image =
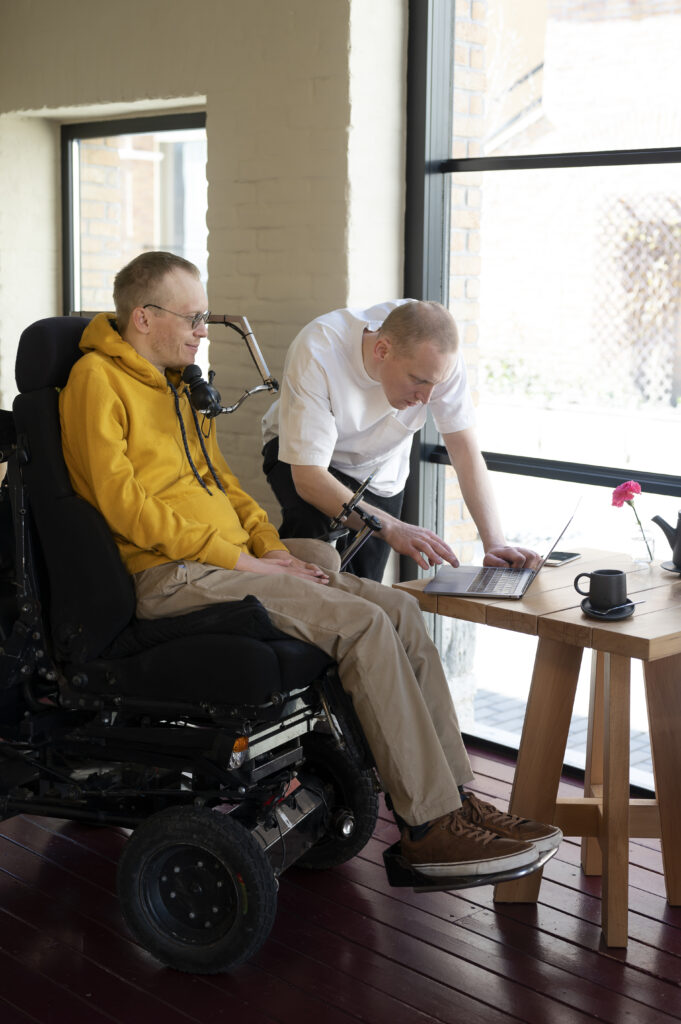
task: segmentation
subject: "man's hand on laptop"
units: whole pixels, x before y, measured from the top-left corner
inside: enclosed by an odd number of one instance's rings
[[[508,545],[495,545],[488,549],[483,560],[483,566],[504,567],[536,569],[542,559],[537,553],[529,549]]]
[[[428,569],[445,561],[455,567],[460,564],[452,548],[434,532],[419,526],[403,522],[383,512],[378,512],[382,525],[379,536],[397,552],[409,556],[423,569]]]

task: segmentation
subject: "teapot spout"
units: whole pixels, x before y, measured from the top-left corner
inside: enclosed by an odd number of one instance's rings
[[[655,523],[662,529],[671,547],[674,548],[678,531],[673,528],[660,516],[654,516],[651,520]]]

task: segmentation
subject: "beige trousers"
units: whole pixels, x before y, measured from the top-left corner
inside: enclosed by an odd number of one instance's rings
[[[331,573],[328,587],[288,575],[263,575],[190,562],[164,564],[134,575],[140,618],[154,618],[183,614],[214,603],[254,595],[263,603],[276,627],[291,636],[313,643],[335,659],[344,689],[349,692],[383,782],[398,814],[408,823],[416,826],[460,807],[458,787],[473,777],[437,649],[429,638],[417,601],[410,595],[349,574]]]

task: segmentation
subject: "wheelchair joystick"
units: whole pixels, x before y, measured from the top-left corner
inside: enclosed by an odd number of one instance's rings
[[[207,382],[203,379],[200,368],[194,364],[186,366],[182,374],[182,379],[189,387],[191,404],[198,411],[210,419],[218,415],[223,411],[220,393],[212,384],[214,377],[214,371],[209,371]]]

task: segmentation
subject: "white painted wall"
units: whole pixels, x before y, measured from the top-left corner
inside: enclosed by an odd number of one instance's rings
[[[407,30],[405,9],[393,0],[361,0],[352,4],[350,24],[350,122],[348,145],[349,225],[348,232],[349,286],[348,304],[363,308],[378,301],[402,295],[404,257],[403,234],[406,118],[406,78],[399,70],[406,67]]]
[[[404,99],[406,63],[406,0],[192,0],[118,0],[114,5],[98,0],[25,0],[2,8],[0,31],[6,43],[0,71],[0,386],[3,404],[12,397],[14,352],[19,331],[28,321],[60,311],[59,123],[126,113],[205,108],[207,113],[208,157],[209,300],[214,311],[246,314],[274,373],[280,374],[287,346],[298,329],[313,316],[348,302],[370,302],[401,294],[404,175]],[[218,421],[223,450],[244,485],[279,520],[260,467],[260,419],[270,399],[256,395],[234,415]],[[211,360],[225,405],[256,381],[252,364],[236,335],[215,329],[211,338]]]
[[[58,308],[61,284],[58,191],[58,169],[54,157],[58,144],[58,128],[48,121],[17,116],[0,116],[0,406],[8,409],[15,395],[14,368],[17,342],[21,332],[28,323],[54,313]]]

